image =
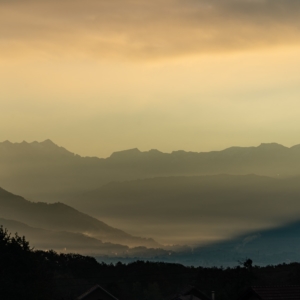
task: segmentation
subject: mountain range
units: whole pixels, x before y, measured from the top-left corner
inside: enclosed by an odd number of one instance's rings
[[[0,224],[27,236],[36,248],[76,252],[117,259],[133,259],[137,257],[177,262],[188,264],[232,263],[239,256],[255,256],[259,261],[271,262],[282,258],[288,253],[286,260],[297,259],[298,248],[293,248],[293,239],[297,245],[300,225],[296,223],[283,227],[288,223],[299,220],[300,206],[300,145],[288,148],[278,144],[262,144],[257,147],[233,147],[220,151],[201,153],[178,151],[170,153],[163,153],[157,150],[142,152],[137,149],[115,152],[109,158],[82,157],[56,145],[50,139],[40,143],[12,143],[8,141],[0,143],[0,184],[5,190],[0,188]],[[294,232],[288,240],[283,237],[290,232]],[[266,255],[258,254],[260,248]]]
[[[257,147],[232,147],[222,151],[202,152],[198,153],[194,152],[176,151],[169,153],[163,153],[157,150],[142,152],[137,149],[127,150],[113,153],[110,157],[103,159],[95,157],[82,157],[56,145],[50,139],[43,142],[32,142],[12,143],[8,141],[0,143],[0,180],[1,186],[17,194],[21,194],[28,199],[51,202],[63,201],[82,192],[96,189],[105,184],[114,181],[121,181],[141,179],[156,177],[213,175],[223,173],[237,175],[253,174],[274,177],[285,177],[298,175],[300,168],[300,144],[289,148],[275,143],[269,144],[262,144]]]

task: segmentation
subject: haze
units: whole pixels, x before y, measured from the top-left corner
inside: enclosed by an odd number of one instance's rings
[[[191,244],[230,238],[256,230],[283,225],[291,221],[298,221],[299,176],[300,156],[299,140],[300,56],[300,4],[298,0],[138,0],[85,0],[18,0],[12,1],[0,0],[0,186],[3,190],[3,205],[7,205],[7,214],[2,210],[2,222],[31,231],[38,230],[39,234],[53,234],[42,230],[66,230],[70,233],[85,234],[90,232],[90,227],[75,228],[60,227],[31,220],[32,207],[40,207],[25,201],[54,203],[60,201],[70,206],[70,213],[75,214],[73,208],[88,215],[92,224],[96,219],[125,232],[107,240],[104,233],[95,234],[102,242],[119,243],[123,246],[149,246],[153,242],[139,238],[154,238],[153,245],[170,243]],[[17,194],[25,198],[21,205],[28,205],[28,215],[17,216],[8,199],[15,199]],[[64,211],[64,206],[48,205],[45,209],[45,214],[55,206]]]
[[[158,246],[136,237],[151,238],[162,245],[171,244],[181,244],[196,245],[226,239],[231,239],[241,234],[255,235],[266,228],[274,227],[279,228],[293,222],[299,222],[300,170],[300,144],[289,148],[276,143],[262,144],[256,147],[232,147],[221,151],[205,152],[195,152],[175,151],[169,154],[154,150],[142,152],[137,149],[115,152],[107,159],[83,157],[73,153],[49,140],[41,142],[23,143],[0,142],[0,179],[2,190],[0,194],[0,219],[21,234],[29,235],[30,239],[38,241],[43,233],[47,236],[52,233],[44,230],[66,231],[98,238],[103,242],[111,242],[127,246]],[[53,242],[53,247],[70,248],[74,249],[74,245],[61,245],[73,240],[69,234],[61,243],[58,235]],[[96,244],[89,239],[90,247],[84,251],[91,251]],[[31,235],[34,231],[39,232],[39,238]],[[81,238],[76,236],[78,246]]]
[[[51,139],[68,149],[85,156],[107,157],[114,151],[138,147],[142,151],[155,148],[165,152],[181,149],[189,151],[201,151],[220,150],[233,145],[246,146],[275,141],[290,147],[299,142],[298,130],[300,123],[298,115],[300,90],[299,86],[300,48],[300,5],[298,0],[232,1],[179,0],[151,1],[94,1],[49,1],[12,1],[0,0],[0,137],[15,142]]]

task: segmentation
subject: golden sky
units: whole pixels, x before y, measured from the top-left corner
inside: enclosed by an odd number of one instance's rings
[[[217,150],[236,145],[244,146],[257,145],[263,142],[277,142],[289,146],[300,143],[299,133],[300,123],[299,113],[300,107],[300,0],[131,0],[0,0],[0,140],[10,140],[14,142],[51,139],[58,144],[82,155],[108,156],[114,151],[137,147],[141,150],[158,149],[165,152],[181,149],[195,151]]]

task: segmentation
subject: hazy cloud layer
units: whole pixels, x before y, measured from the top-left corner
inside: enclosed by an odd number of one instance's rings
[[[21,0],[0,0],[0,54],[17,56],[35,55],[76,56],[80,55],[99,58],[111,56],[133,59],[138,58],[158,58],[215,52],[234,51],[272,46],[275,45],[284,46],[298,43],[300,36],[300,0],[165,0],[161,1],[155,0],[150,1],[142,0],[113,0],[109,1],[99,0]]]

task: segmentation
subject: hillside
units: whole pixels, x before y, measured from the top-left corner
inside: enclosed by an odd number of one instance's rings
[[[133,259],[138,256],[145,258],[152,258],[158,256],[166,256],[171,252],[160,249],[151,249],[144,247],[140,247],[130,248],[127,246],[107,242],[105,243],[98,239],[79,233],[55,230],[48,230],[32,227],[17,221],[0,218],[0,226],[9,229],[10,232],[17,233],[21,236],[24,236],[31,241],[31,246],[39,250],[53,250],[62,253],[79,253],[85,255],[91,255],[104,257],[108,260],[112,257],[120,256]]]
[[[67,205],[60,203],[51,204],[30,202],[21,197],[8,192],[0,188],[0,217],[5,219],[18,221],[19,222],[24,223],[30,226],[50,230],[67,231],[67,232],[83,234],[100,240],[103,242],[108,242],[130,246],[142,246],[156,248],[161,246],[152,239],[146,239],[132,236],[121,230],[111,227],[104,223],[98,220],[80,212]]]
[[[202,152],[198,153],[194,152],[176,151],[169,153],[163,153],[157,150],[142,152],[137,149],[116,152],[106,159],[102,159],[95,157],[82,157],[56,145],[50,139],[40,143],[36,142],[30,143],[25,142],[19,143],[12,143],[8,141],[0,143],[0,182],[3,187],[17,194],[23,194],[26,198],[40,201],[53,202],[61,201],[91,189],[95,189],[104,184],[114,181],[134,180],[155,177],[209,175],[225,173],[239,175],[252,174],[275,177],[295,176],[299,174],[300,166],[300,145],[288,148],[278,144],[262,144],[257,147],[232,147],[222,151]]]
[[[48,250],[52,249],[56,251],[66,253],[66,251],[72,253],[103,255],[115,255],[117,252],[120,255],[127,255],[129,249],[127,246],[115,245],[111,243],[104,243],[99,240],[89,237],[83,234],[64,231],[47,230],[39,228],[32,227],[17,221],[0,218],[0,223],[4,228],[8,228],[10,232],[17,233],[31,240],[31,244],[35,249],[44,250]]]

